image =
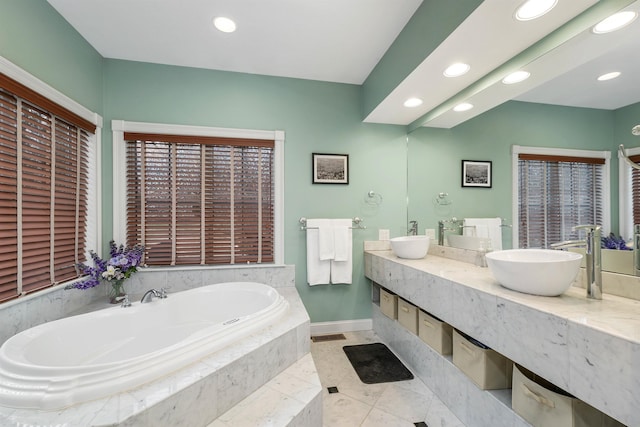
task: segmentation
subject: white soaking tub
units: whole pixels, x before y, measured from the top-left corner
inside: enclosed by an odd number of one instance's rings
[[[180,369],[270,324],[288,310],[288,302],[273,288],[263,284],[247,282],[234,282],[207,286],[172,294],[165,299],[155,299],[146,305],[136,301],[130,308],[115,307],[66,318],[34,327],[18,334],[6,341],[0,349],[0,406],[44,410],[55,410],[129,390]]]

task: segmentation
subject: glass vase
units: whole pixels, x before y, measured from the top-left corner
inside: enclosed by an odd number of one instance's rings
[[[109,300],[111,304],[116,304],[121,303],[124,298],[126,294],[124,287],[124,279],[119,280],[110,281],[111,287],[109,293]]]

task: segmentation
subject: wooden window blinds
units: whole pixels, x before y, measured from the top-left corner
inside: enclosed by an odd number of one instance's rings
[[[602,224],[603,216],[604,168],[605,158],[589,158],[519,154],[518,162],[519,184],[518,198],[519,248],[547,248],[551,243],[580,238],[572,228],[580,224]]]
[[[127,244],[143,244],[146,249],[145,263],[149,265],[170,265],[271,263],[274,257],[274,141],[264,140],[125,133],[124,138],[127,144]]]
[[[19,85],[7,85],[8,80],[0,75],[0,302],[8,299],[78,277],[75,265],[85,260],[87,193],[88,151],[90,134],[87,130],[67,119],[69,115],[65,113],[64,118],[31,101],[38,98],[31,92],[24,92]],[[6,86],[17,92],[9,91]]]
[[[631,167],[631,190],[632,210],[633,224],[640,224],[640,170],[635,169]],[[638,163],[640,162],[640,155],[635,155],[629,157],[631,161]]]

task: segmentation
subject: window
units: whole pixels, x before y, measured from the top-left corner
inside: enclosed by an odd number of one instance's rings
[[[281,163],[279,146],[283,141],[282,132],[244,131],[147,124],[135,124],[116,121],[114,125],[114,143],[121,147],[116,150],[114,144],[114,158],[122,159],[123,173],[114,172],[114,189],[126,188],[114,196],[114,216],[119,215],[122,219],[117,232],[123,234],[128,245],[139,243],[146,247],[146,264],[151,266],[252,264],[259,263],[280,263],[281,177],[279,171]],[[144,131],[127,131],[127,127],[167,131],[163,133]],[[121,206],[125,217],[116,213],[115,205]]]
[[[527,248],[545,248],[556,242],[582,238],[572,227],[582,224],[599,224],[605,230],[609,230],[609,152],[599,152],[580,150],[550,149],[514,146],[513,154],[514,164],[514,219],[514,247]]]
[[[620,235],[627,240],[633,236],[633,228],[634,224],[640,224],[640,171],[632,168],[620,157],[619,160],[619,169],[620,183],[619,187],[620,219]],[[640,148],[628,148],[626,152],[631,160],[637,163],[640,163]]]
[[[95,125],[4,74],[0,75],[0,302],[77,278],[76,264],[85,261],[89,245],[96,245],[97,225],[93,219],[96,212],[95,193],[97,152],[94,134],[96,129]]]

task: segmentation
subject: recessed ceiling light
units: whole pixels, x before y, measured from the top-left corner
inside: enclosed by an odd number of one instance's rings
[[[605,81],[617,78],[618,77],[621,75],[621,72],[619,72],[615,71],[617,72],[613,72],[607,73],[602,75],[597,78],[598,81]]]
[[[530,77],[530,73],[526,71],[521,70],[512,73],[506,76],[502,81],[505,84],[513,84],[521,82],[529,78]]]
[[[226,17],[217,17],[213,19],[213,23],[216,28],[220,31],[227,33],[235,32],[236,28],[236,23],[232,20]]]
[[[452,109],[457,112],[462,112],[467,111],[473,108],[473,105],[469,103],[465,102],[466,103],[461,103],[457,105]]]
[[[612,15],[597,24],[593,28],[593,33],[598,34],[602,34],[611,32],[620,29],[634,21],[637,17],[637,13],[632,11],[624,11]]]
[[[446,68],[443,74],[447,77],[457,77],[462,75],[468,72],[470,68],[471,67],[467,64],[463,63],[455,63]]]
[[[515,17],[517,20],[524,21],[535,19],[540,17],[547,13],[557,4],[557,0],[527,0],[516,10]]]
[[[403,105],[406,107],[411,108],[417,107],[423,104],[423,100],[419,98],[414,97],[406,100]]]

